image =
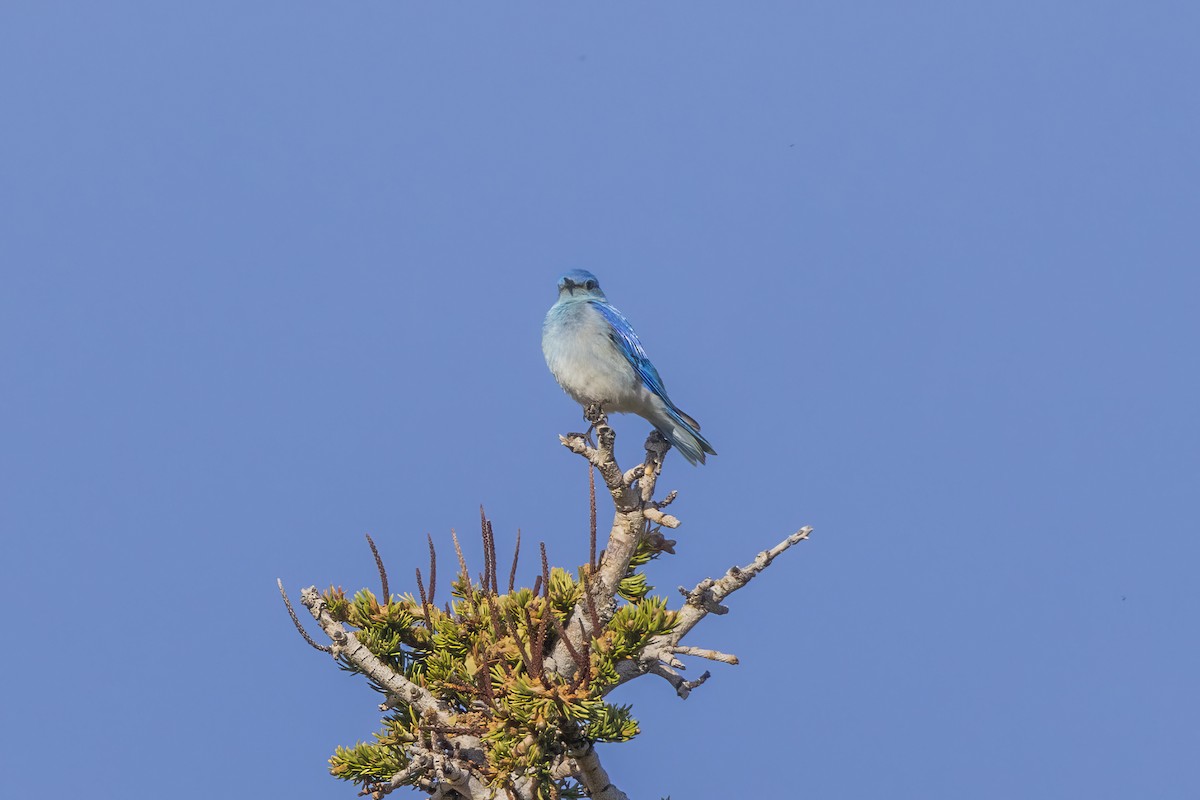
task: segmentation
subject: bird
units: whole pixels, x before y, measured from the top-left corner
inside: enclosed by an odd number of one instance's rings
[[[657,370],[650,360],[631,324],[619,310],[609,303],[595,276],[586,270],[576,269],[565,273],[558,280],[558,300],[549,310],[543,323],[542,347],[546,362],[555,379],[568,395],[585,407],[597,403],[604,412],[633,413],[648,421],[693,465],[705,462],[705,454],[716,455],[716,451],[700,433],[700,425],[672,402]]]

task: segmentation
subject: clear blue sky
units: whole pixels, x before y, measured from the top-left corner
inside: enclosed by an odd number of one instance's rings
[[[698,419],[720,455],[698,469],[673,459],[663,485],[680,490],[681,554],[651,570],[664,590],[720,572],[806,523],[818,530],[690,639],[742,656],[684,703],[652,678],[626,688],[645,730],[639,741],[603,750],[615,780],[634,798],[717,798],[770,790],[801,798],[1194,798],[1199,796],[1200,330],[1200,11],[1195,3],[754,3],[492,4],[6,1],[0,8],[0,406],[0,577],[8,594],[0,782],[6,798],[63,792],[87,798],[354,797],[324,771],[331,750],[377,729],[376,695],[298,640],[273,585],[375,585],[363,532],[375,535],[399,589],[424,559],[424,535],[472,530],[483,502],[506,543],[518,527],[566,564],[586,558],[586,471],[555,439],[582,422],[541,361],[540,324],[562,269],[590,268],[638,329],[679,405]],[[647,432],[641,419],[615,421],[626,459]]]

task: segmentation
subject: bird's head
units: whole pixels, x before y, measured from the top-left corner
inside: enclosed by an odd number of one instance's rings
[[[560,300],[574,297],[579,298],[598,299],[602,300],[606,299],[595,276],[586,270],[575,269],[566,273],[559,278],[558,285]]]

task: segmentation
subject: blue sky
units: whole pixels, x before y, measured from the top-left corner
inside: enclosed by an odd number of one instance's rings
[[[551,380],[539,351],[540,324],[561,270],[589,268],[638,329],[677,403],[700,421],[720,455],[699,469],[673,459],[661,484],[679,490],[680,554],[650,571],[664,591],[720,572],[807,523],[817,531],[689,638],[742,657],[682,703],[663,682],[643,679],[615,696],[636,706],[643,736],[602,752],[615,781],[633,797],[721,797],[763,792],[810,798],[1190,798],[1200,795],[1198,645],[1200,183],[1197,6],[1183,3],[754,3],[552,4],[7,2],[0,9],[0,362],[3,366],[0,577],[9,591],[8,656],[3,659],[5,796],[64,791],[90,798],[354,797],[324,766],[330,752],[377,729],[376,696],[298,640],[273,585],[375,585],[363,532],[374,535],[400,589],[433,535],[449,559],[449,530],[472,531],[482,502],[505,545],[518,528],[566,565],[586,559],[586,471],[555,437],[581,426],[578,410]],[[615,423],[627,461],[647,431],[641,419]]]

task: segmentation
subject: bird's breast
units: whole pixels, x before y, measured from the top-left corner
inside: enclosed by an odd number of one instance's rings
[[[542,345],[546,362],[559,385],[580,404],[602,403],[608,411],[630,411],[641,405],[641,384],[631,365],[612,340],[610,327],[600,315],[584,303],[551,308],[544,325]]]

